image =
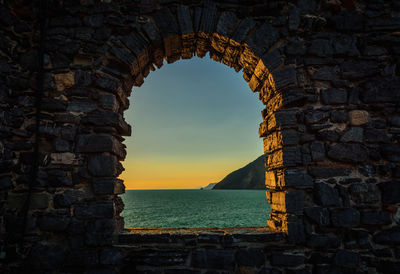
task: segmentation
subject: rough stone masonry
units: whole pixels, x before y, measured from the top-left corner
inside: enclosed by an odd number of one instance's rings
[[[147,0],[13,1],[1,1],[0,16],[0,216],[0,268],[5,273],[250,273],[400,273],[400,2],[393,0],[339,0],[247,1]],[[215,60],[242,72],[244,79],[265,105],[259,132],[264,141],[267,172],[266,177],[267,197],[272,209],[266,227],[242,229],[189,229],[155,230],[125,229],[122,216],[123,203],[118,195],[124,193],[124,184],[118,177],[123,170],[121,163],[126,154],[123,136],[131,135],[131,128],[122,118],[133,86],[140,86],[151,71],[183,58],[203,57],[208,53]]]

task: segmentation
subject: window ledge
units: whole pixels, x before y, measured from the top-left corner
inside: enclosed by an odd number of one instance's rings
[[[162,244],[169,244],[173,243],[185,245],[210,244],[236,245],[247,242],[256,243],[277,242],[284,241],[286,234],[269,231],[268,227],[234,227],[232,228],[156,228],[152,229],[130,228],[126,228],[118,235],[118,239],[115,245],[126,245],[149,244],[153,243]]]

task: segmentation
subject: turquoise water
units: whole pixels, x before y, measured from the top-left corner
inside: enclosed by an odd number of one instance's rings
[[[126,207],[122,213],[125,221],[125,227],[150,228],[177,228],[190,227],[194,228],[207,227],[239,227],[266,226],[266,222],[269,211],[269,205],[267,204],[265,191],[259,190],[127,190],[125,194],[121,196]]]

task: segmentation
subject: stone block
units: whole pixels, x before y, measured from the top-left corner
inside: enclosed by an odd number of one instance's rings
[[[387,135],[386,130],[382,129],[377,129],[367,128],[366,130],[365,128],[364,140],[369,143],[388,143],[390,140],[389,136]]]
[[[120,169],[120,164],[117,158],[117,157],[110,155],[95,155],[97,156],[92,156],[89,158],[88,165],[88,171],[93,175],[99,177],[111,177],[119,175]]]
[[[95,194],[100,195],[121,194],[125,193],[125,187],[122,180],[111,177],[108,177],[104,178],[98,178],[94,179],[93,184],[93,190]]]
[[[344,144],[337,144],[330,147],[328,151],[328,157],[335,160],[343,162],[356,163],[361,163],[365,162],[369,159],[368,150],[364,145],[358,144],[352,144],[346,143]]]
[[[381,199],[383,203],[391,204],[400,203],[400,181],[392,180],[393,181],[389,181],[383,182],[378,184],[378,186],[381,191]]]
[[[75,85],[75,81],[74,74],[70,72],[69,73],[65,73],[55,74],[54,76],[54,80],[56,87],[58,91],[63,91]]]
[[[315,248],[325,248],[323,249],[330,248],[335,248],[339,247],[340,243],[340,238],[334,235],[319,235],[313,234],[308,236],[307,237],[306,244],[308,247]]]
[[[98,134],[94,135],[78,135],[77,149],[76,147],[77,152],[92,152],[90,153],[97,152],[111,152],[118,156],[120,159],[124,159],[126,155],[126,152],[123,144],[114,137],[114,136],[106,134]]]
[[[94,80],[95,87],[96,87],[105,91],[107,91],[113,93],[117,93],[117,92],[119,88],[119,82],[115,79],[107,77],[103,77],[99,76]]]
[[[312,160],[315,161],[320,161],[324,159],[325,157],[325,143],[321,141],[313,141],[310,145]]]
[[[351,194],[351,199],[356,203],[375,203],[379,201],[380,199],[379,192],[375,184],[363,183],[359,182],[361,183],[355,183],[351,185],[350,184],[349,190],[350,196]]]
[[[43,216],[38,218],[37,223],[38,227],[42,230],[46,231],[61,232],[66,231],[71,219],[70,217],[62,216]]]
[[[341,227],[345,228],[356,227],[360,224],[360,212],[353,208],[346,208],[344,209],[335,209],[331,211],[331,221],[333,226],[336,227]]]
[[[314,181],[313,178],[303,171],[295,169],[286,169],[284,173],[284,185],[281,186],[304,188],[312,187],[314,185]]]
[[[82,123],[90,124],[98,126],[112,126],[117,128],[120,133],[124,136],[130,136],[131,132],[131,127],[126,123],[121,114],[113,112],[99,112],[95,111],[97,112],[92,112],[86,115],[86,117],[82,119]]]
[[[3,177],[1,177],[0,180],[0,190],[4,190],[8,189],[12,187],[12,184],[11,177],[7,176]]]
[[[396,246],[400,245],[400,230],[393,228],[394,229],[380,231],[376,233],[373,237],[373,239],[375,243],[383,245]]]
[[[400,146],[396,145],[392,144],[394,145],[382,145],[381,148],[381,152],[383,157],[388,160],[392,162],[400,162]]]
[[[259,266],[264,264],[265,262],[265,256],[262,248],[249,248],[247,249],[239,249],[236,254],[236,260],[239,265],[250,266]]]
[[[340,139],[341,142],[354,142],[361,143],[363,140],[364,131],[363,128],[359,127],[351,127],[346,131],[344,132]]]
[[[62,245],[43,241],[39,243],[34,244],[29,255],[27,259],[30,263],[33,269],[40,270],[54,270],[59,268],[64,265],[65,259],[68,255],[68,252],[65,246],[66,245]]]
[[[303,255],[282,254],[272,254],[271,258],[270,258],[272,267],[273,266],[277,266],[294,267],[304,264],[305,258]]]
[[[90,221],[88,222],[86,227],[85,242],[88,246],[102,246],[109,245],[112,243],[112,239],[113,239],[112,235],[115,229],[115,226],[114,219],[109,219],[105,220],[100,220]]]
[[[123,255],[121,251],[116,249],[103,249],[100,253],[100,263],[106,265],[118,265],[122,263],[123,261]]]
[[[52,153],[50,154],[51,158],[51,163],[55,165],[77,165],[78,163],[78,159],[77,159],[75,154],[70,152],[64,152],[60,153]]]
[[[292,66],[287,66],[272,72],[274,82],[275,86],[276,89],[279,90],[287,86],[294,85],[297,83],[296,73],[296,69]]]
[[[54,199],[54,204],[55,208],[62,208],[69,207],[80,200],[86,197],[86,193],[84,191],[80,190],[74,190],[70,189],[63,192],[64,193],[59,193],[55,194]]]
[[[390,214],[386,211],[372,210],[365,210],[361,211],[361,224],[366,225],[387,225],[392,223],[392,219]]]
[[[217,7],[215,3],[209,2],[205,2],[201,14],[201,18],[199,26],[198,31],[209,34],[213,33],[213,32],[215,28],[217,16]]]
[[[214,269],[233,270],[235,266],[235,259],[234,255],[233,250],[225,249],[207,249],[203,248],[195,250],[192,254],[192,265],[195,267],[209,268]]]
[[[355,126],[359,126],[364,124],[368,122],[369,120],[369,114],[367,111],[361,110],[354,110],[349,112],[349,119],[350,125]]]
[[[247,17],[245,18],[244,18],[236,29],[235,32],[232,37],[232,39],[238,46],[244,40],[250,31],[251,30],[255,27],[256,23],[253,19]]]
[[[89,100],[84,99],[80,100],[74,100],[68,103],[67,111],[72,112],[83,113],[87,113],[97,109],[97,106],[93,101]]]
[[[346,250],[339,250],[335,255],[333,260],[334,264],[341,267],[352,268],[357,268],[360,264],[360,254],[357,252],[350,251]]]
[[[348,117],[347,113],[339,111],[333,111],[330,116],[330,120],[335,123],[346,123],[348,121]]]
[[[71,266],[82,268],[83,267],[97,266],[99,263],[99,256],[97,250],[92,250],[86,249],[88,250],[77,250],[71,251],[68,257],[66,259],[64,256],[63,260],[64,260],[66,265]]]
[[[327,121],[329,117],[329,113],[313,110],[315,111],[313,111],[306,113],[305,118],[305,123],[308,124],[312,124],[319,123]]]
[[[257,29],[246,41],[246,42],[249,46],[256,54],[256,55],[260,56],[266,52],[278,39],[279,38],[279,34],[278,32],[273,26],[266,22]]]
[[[33,193],[31,197],[30,205],[29,208],[30,210],[39,209],[47,209],[49,205],[51,198],[50,194],[44,193]],[[5,204],[5,208],[12,209],[21,209],[23,206],[27,197],[27,194],[14,193],[10,192],[9,192],[7,196],[7,199]]]
[[[177,17],[181,32],[181,34],[186,34],[193,33],[193,26],[191,17],[189,7],[185,5],[179,5],[177,8]]]
[[[343,104],[347,103],[347,91],[345,90],[330,88],[329,89],[325,89],[321,90],[321,99],[323,104],[329,104],[333,105],[338,104]]]
[[[74,208],[74,216],[79,219],[88,219],[109,218],[113,218],[114,216],[114,205],[113,201],[108,200],[106,201],[97,201],[81,203],[75,205]]]
[[[166,8],[161,8],[163,9],[159,9],[154,15],[154,18],[155,22],[159,29],[161,34],[165,38],[169,36],[175,35],[179,33],[179,27],[174,17],[170,11]]]
[[[396,76],[397,77],[390,77],[380,78],[374,79],[364,84],[365,90],[361,94],[361,100],[366,103],[371,103],[398,102],[400,99],[400,77]]]
[[[103,109],[108,110],[115,111],[118,107],[118,103],[115,95],[111,94],[99,94],[99,101],[100,105]]]
[[[319,204],[323,206],[339,206],[340,204],[339,195],[337,189],[336,189],[325,183],[321,182],[320,183],[316,183],[314,189],[314,197]]]
[[[309,217],[311,220],[319,225],[326,226],[330,224],[330,217],[329,212],[327,208],[320,207],[314,206],[316,207],[308,207],[304,208],[304,211],[307,217]]]
[[[299,191],[289,191],[285,192],[273,192],[271,198],[271,210],[275,210],[280,212],[293,213],[302,214],[303,212],[304,205],[305,201],[305,196],[303,192]]]

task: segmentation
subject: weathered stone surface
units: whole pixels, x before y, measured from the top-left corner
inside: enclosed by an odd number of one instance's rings
[[[339,206],[340,202],[338,193],[337,189],[336,189],[325,183],[320,182],[322,183],[316,183],[315,185],[314,192],[314,196],[320,205],[327,206]]]
[[[321,92],[321,99],[324,104],[345,104],[347,101],[347,94],[346,90],[343,90],[331,88],[329,89],[323,89]]]
[[[312,176],[319,178],[326,178],[338,176],[347,176],[350,172],[350,170],[348,168],[332,166],[315,166],[309,168],[309,171]]]
[[[235,260],[233,250],[225,249],[198,249],[193,252],[192,257],[192,265],[195,267],[204,267],[213,269],[234,270],[234,262]]]
[[[325,158],[325,143],[321,141],[315,141],[310,144],[310,145],[312,160],[315,161],[319,161]]]
[[[339,111],[333,111],[330,116],[330,120],[335,123],[344,123],[348,121],[348,117],[347,113]]]
[[[304,263],[305,257],[301,255],[281,254],[272,254],[271,259],[271,265],[276,266],[287,266],[294,267],[300,265]]]
[[[100,254],[100,260],[101,264],[110,265],[120,265],[123,260],[123,256],[122,252],[116,249],[103,249]]]
[[[382,78],[370,81],[365,84],[365,89],[361,96],[361,100],[366,103],[394,102],[400,101],[400,77],[388,77],[386,78]]]
[[[355,126],[359,126],[364,124],[368,122],[369,120],[369,115],[367,111],[359,110],[349,111],[349,119],[350,125]]]
[[[88,202],[76,204],[74,207],[74,216],[75,216],[79,219],[86,219],[107,218],[112,218],[114,215],[114,206],[113,201],[95,201],[93,202]]]
[[[331,221],[333,226],[338,227],[355,227],[359,225],[360,223],[360,212],[353,208],[345,208],[343,209],[335,209],[331,211]]]
[[[306,241],[306,245],[313,248],[335,248],[339,247],[340,243],[340,241],[338,237],[334,235],[309,235]]]
[[[95,135],[78,135],[77,149],[76,147],[77,152],[112,152],[116,155],[121,159],[125,158],[126,153],[124,147],[124,145],[111,135],[105,134],[99,134]]]
[[[383,157],[388,160],[394,162],[400,162],[400,146],[396,145],[384,145],[382,146],[381,147],[381,152]]]
[[[400,182],[398,181],[392,180],[394,181],[389,181],[383,182],[378,184],[378,186],[381,191],[381,199],[383,203],[399,203],[400,201]]]
[[[30,205],[30,209],[44,209],[48,208],[51,197],[49,194],[45,193],[33,193],[31,198]],[[5,205],[6,208],[13,209],[21,209],[23,206],[27,196],[27,194],[8,193],[7,198]]]
[[[293,85],[297,83],[296,73],[296,69],[292,66],[287,66],[272,72],[274,83],[277,90],[278,90],[287,86]]]
[[[117,176],[119,173],[119,169],[120,169],[118,160],[115,156],[109,155],[99,155],[97,156],[92,156],[89,158],[88,165],[88,169],[91,174],[98,177],[106,177]]]
[[[4,176],[6,177],[1,177],[0,180],[0,190],[3,190],[8,189],[12,187],[12,182],[10,177],[8,176]]]
[[[265,256],[263,250],[264,249],[256,248],[251,248],[247,249],[237,250],[236,257],[237,262],[239,265],[250,266],[256,266],[263,265],[265,262]]]
[[[89,221],[87,224],[86,232],[85,237],[85,243],[90,246],[99,246],[110,245],[112,242],[112,237],[111,237],[115,229],[115,224],[113,219],[109,219],[105,220],[101,220]]]
[[[48,231],[52,231],[61,232],[66,230],[70,222],[71,217],[61,216],[42,216],[44,217],[40,217],[37,221],[38,226],[41,230]]]
[[[390,140],[389,136],[387,135],[386,130],[382,129],[365,129],[365,135],[364,139],[366,142],[373,143],[388,143]]]
[[[268,23],[265,23],[259,27],[246,41],[247,43],[250,47],[256,54],[260,56],[261,55],[265,52],[276,42],[279,37],[279,35],[277,31],[273,26]]]
[[[397,229],[393,229],[389,230],[384,230],[379,232],[375,234],[373,238],[374,242],[378,243],[379,244],[392,246],[393,245],[399,245],[400,243],[400,231]]]
[[[357,203],[374,203],[379,201],[379,193],[377,188],[376,185],[372,184],[364,183],[354,183],[356,184],[352,184],[349,188],[350,195],[352,200]]]
[[[65,73],[63,74],[55,74],[54,77],[54,81],[56,85],[56,87],[58,91],[62,91],[71,87],[75,85],[74,73]]]
[[[311,176],[300,170],[293,170],[287,169],[284,174],[285,186],[292,187],[300,187],[298,188],[307,187],[312,187],[314,183],[314,182]]]
[[[341,136],[340,141],[343,142],[354,142],[361,143],[363,140],[363,135],[364,131],[363,128],[359,127],[351,127]]]
[[[319,207],[306,207],[304,210],[305,214],[314,222],[320,225],[324,225],[326,226],[330,224],[330,221],[329,212],[327,208]]]
[[[125,136],[129,136],[131,133],[131,127],[127,124],[123,118],[119,113],[109,112],[91,112],[82,120],[84,123],[91,124],[99,126],[111,126],[115,127],[119,130],[121,134]]]
[[[182,34],[188,34],[193,32],[193,28],[192,21],[189,8],[185,5],[179,5],[177,8],[177,17],[180,28]]]
[[[67,110],[71,112],[81,112],[85,113],[90,112],[97,109],[97,105],[93,102],[89,100],[74,100],[69,103],[68,106]]]
[[[241,43],[245,38],[249,32],[256,24],[256,23],[253,19],[246,17],[246,18],[242,20],[238,27],[236,28],[235,32],[232,37],[233,38],[231,39],[237,43]]]
[[[67,248],[63,245],[52,243],[48,243],[44,242],[42,243],[38,243],[34,245],[29,255],[28,261],[32,264],[34,269],[39,269],[52,270],[56,269],[64,264],[65,258],[68,254]]]
[[[392,220],[390,215],[389,212],[385,211],[369,210],[364,210],[366,211],[361,211],[361,224],[366,225],[387,225],[392,223]]]
[[[369,156],[368,155],[368,151],[366,147],[362,145],[358,144],[351,144],[345,143],[347,144],[338,144],[331,146],[329,150],[328,151],[328,156],[333,159],[336,160],[345,162],[358,163],[362,163],[367,161]]]
[[[95,194],[103,195],[110,194],[121,194],[125,192],[125,187],[122,180],[111,177],[108,177],[104,178],[96,178],[93,182],[93,190]]]
[[[345,250],[340,250],[335,254],[334,259],[334,264],[335,264],[342,267],[355,268],[359,266],[360,262],[360,257],[359,253]]]

